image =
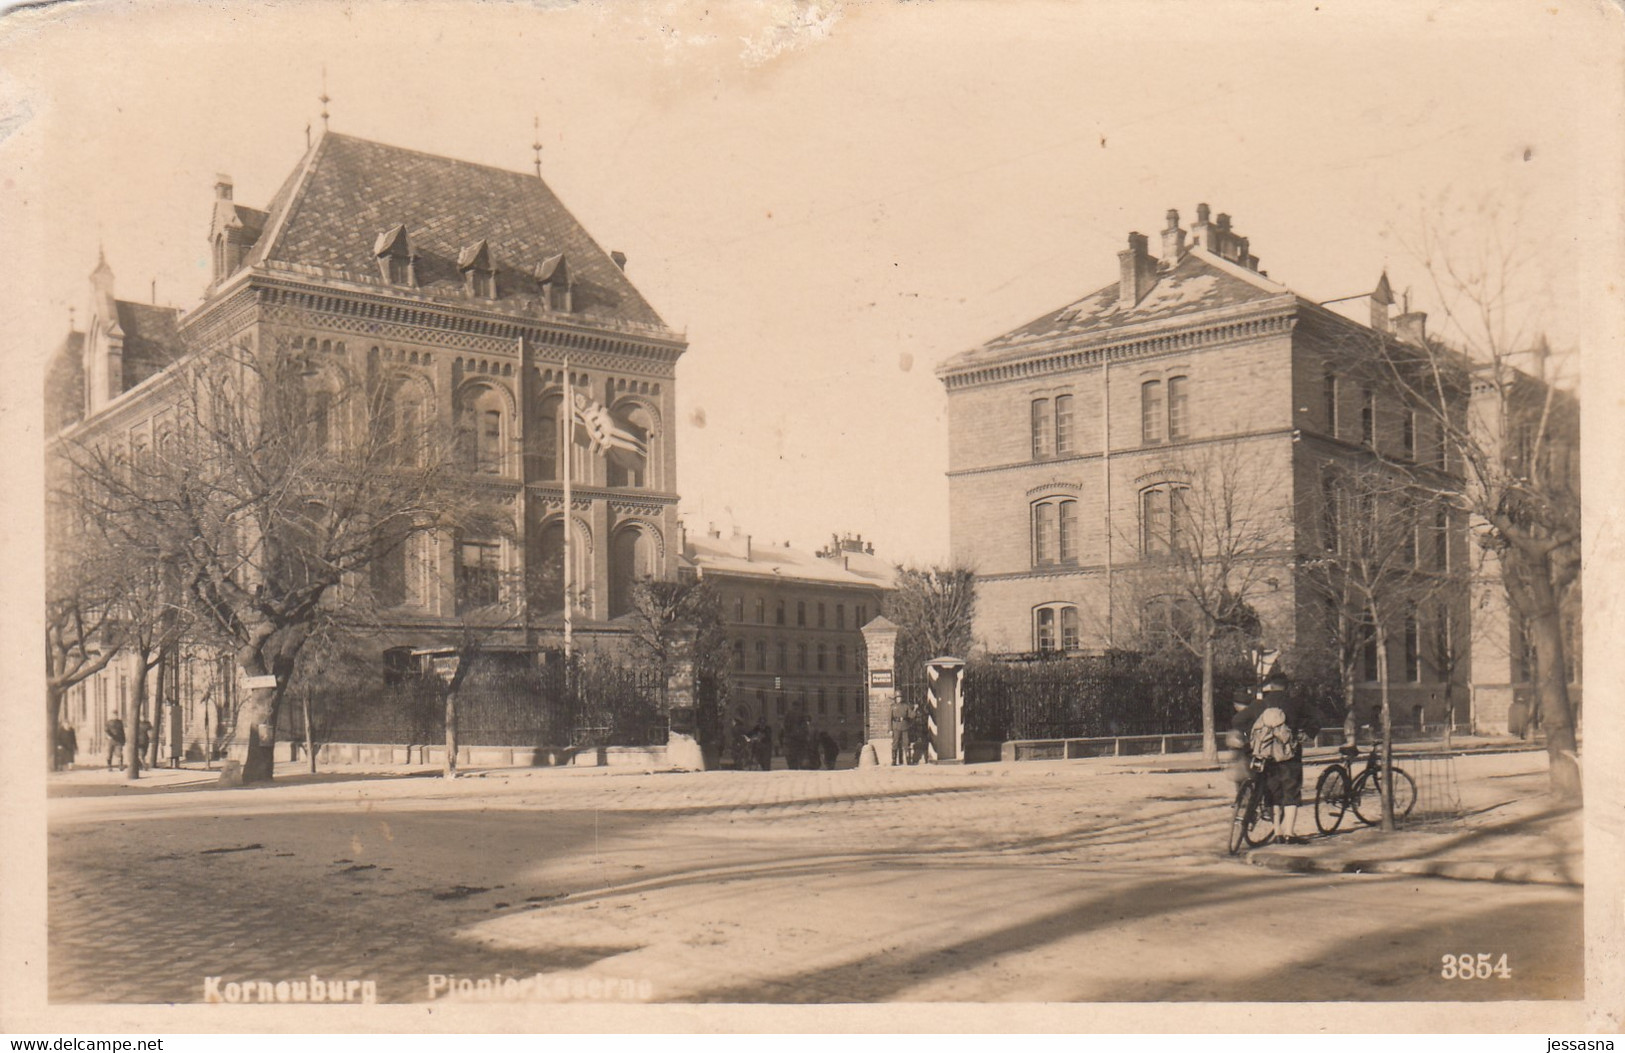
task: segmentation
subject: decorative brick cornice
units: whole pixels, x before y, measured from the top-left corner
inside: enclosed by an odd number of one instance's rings
[[[1295,319],[1295,304],[1284,307],[1274,307],[1271,314],[1204,325],[1193,325],[1173,331],[1113,340],[1109,331],[1084,340],[1082,344],[1065,341],[1061,347],[1039,345],[1025,355],[1001,362],[967,366],[938,374],[949,391],[982,384],[1039,377],[1079,369],[1097,367],[1104,363],[1194,350],[1266,336],[1291,332]]]

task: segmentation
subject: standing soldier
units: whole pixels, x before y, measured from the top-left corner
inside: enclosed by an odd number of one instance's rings
[[[892,734],[892,765],[900,766],[906,763],[911,732],[911,707],[906,704],[900,695],[896,695],[892,704],[890,725]]]

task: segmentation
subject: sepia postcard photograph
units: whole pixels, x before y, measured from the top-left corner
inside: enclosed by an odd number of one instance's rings
[[[9,1034],[747,1032],[1528,1033],[1528,1049],[1625,1026],[1619,619],[1620,354],[1625,327],[1625,12],[1605,0],[1166,2],[752,0],[619,2],[69,0],[0,10],[0,401],[5,486],[2,1029]]]

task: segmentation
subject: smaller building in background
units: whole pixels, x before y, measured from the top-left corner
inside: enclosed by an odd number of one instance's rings
[[[728,645],[732,683],[730,722],[737,718],[748,726],[763,718],[777,733],[794,707],[803,707],[816,731],[828,731],[845,750],[861,738],[864,690],[861,626],[882,613],[893,585],[893,568],[859,537],[835,537],[829,547],[814,553],[794,548],[787,543],[766,544],[738,532],[726,537],[714,528],[702,534],[687,534],[684,545],[685,570],[712,584],[718,593]]]

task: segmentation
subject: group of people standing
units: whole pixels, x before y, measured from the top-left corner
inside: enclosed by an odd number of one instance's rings
[[[787,715],[778,735],[777,751],[785,757],[787,767],[794,769],[834,768],[840,752],[840,744],[828,731],[815,728],[803,708],[798,706]],[[753,726],[746,730],[742,720],[736,718],[730,730],[728,744],[730,756],[736,769],[743,770],[754,767],[764,771],[771,770],[775,748],[773,728],[760,716]]]
[[[104,736],[107,744],[106,767],[110,770],[122,766],[128,737],[124,721],[119,716],[112,716],[104,726]],[[55,738],[56,768],[65,771],[76,763],[79,746],[77,732],[73,725],[63,722],[58,725]],[[144,718],[136,724],[136,740],[137,766],[146,766],[154,729],[152,722]]]

